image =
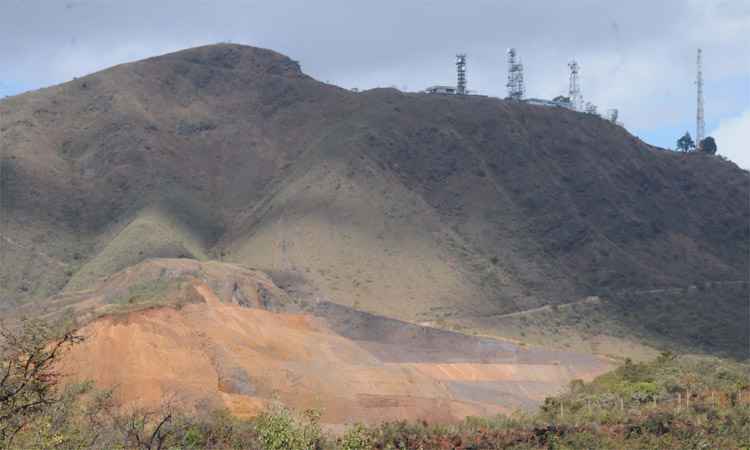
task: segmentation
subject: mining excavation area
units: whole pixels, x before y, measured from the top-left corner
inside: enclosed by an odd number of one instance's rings
[[[389,319],[322,302],[307,304],[292,299],[263,273],[228,264],[180,259],[149,260],[104,280],[94,290],[60,296],[51,305],[72,308],[90,321],[79,331],[87,339],[69,352],[64,362],[76,372],[73,380],[93,379],[100,388],[116,388],[116,395],[128,405],[155,408],[167,401],[195,411],[225,407],[238,416],[255,416],[276,399],[298,409],[315,408],[323,412],[322,423],[337,424],[404,419],[455,422],[471,415],[490,415],[533,407],[575,379],[591,379],[612,367],[606,360],[590,355],[527,348],[513,343],[466,335]]]

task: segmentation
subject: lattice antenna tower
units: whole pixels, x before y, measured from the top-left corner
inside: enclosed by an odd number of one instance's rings
[[[583,106],[583,101],[580,87],[579,82],[579,65],[575,60],[571,60],[568,65],[570,71],[569,82],[569,93],[570,101],[573,107],[576,111],[580,111]]]
[[[517,55],[515,48],[509,48],[507,52],[508,68],[508,80],[507,82],[508,98],[514,100],[522,100],[525,94],[523,70],[523,65],[520,61],[520,59]]]
[[[697,91],[697,103],[696,126],[696,145],[700,145],[705,136],[704,106],[703,89],[702,57],[702,51],[699,47],[697,51],[697,75],[696,79]]]
[[[467,93],[466,86],[467,88],[466,64],[467,54],[456,54],[457,80],[457,94],[464,95]]]

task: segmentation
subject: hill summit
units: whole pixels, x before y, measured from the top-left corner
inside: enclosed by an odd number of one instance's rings
[[[591,295],[739,281],[747,289],[750,242],[750,175],[733,164],[708,155],[671,153],[645,144],[622,128],[593,115],[479,96],[442,96],[377,89],[356,93],[319,82],[302,73],[297,63],[279,53],[246,46],[223,44],[191,49],[114,67],[64,84],[0,100],[2,209],[0,293],[6,302],[34,299],[85,288],[95,281],[151,257],[216,259],[259,268],[292,295],[316,298],[404,320],[437,323],[482,324],[484,333],[493,330],[491,318],[579,300]],[[743,309],[742,294],[721,301],[730,311]]]

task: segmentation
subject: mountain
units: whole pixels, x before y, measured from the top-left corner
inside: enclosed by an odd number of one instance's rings
[[[606,309],[607,318],[622,324],[622,310],[638,315],[643,309],[625,293],[739,283],[739,288],[718,295],[722,314],[712,321],[714,309],[688,303],[678,309],[687,315],[705,310],[704,349],[742,355],[747,306],[750,241],[750,174],[727,161],[709,155],[673,153],[647,145],[621,127],[593,115],[479,96],[442,96],[377,89],[356,93],[318,82],[303,73],[298,63],[270,50],[223,44],[191,49],[114,67],[67,83],[0,100],[1,197],[0,292],[6,306],[84,290],[107,277],[149,258],[213,259],[260,269],[292,297],[329,302],[396,319],[503,335],[503,317],[552,305],[572,304],[591,295],[621,300],[622,307]],[[682,342],[685,326],[658,331],[650,328],[660,345]],[[739,329],[739,336],[711,337],[725,329]]]

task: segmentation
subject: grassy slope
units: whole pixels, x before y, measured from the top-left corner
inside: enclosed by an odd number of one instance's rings
[[[500,314],[571,301],[609,290],[678,286],[704,280],[747,280],[750,210],[746,202],[750,177],[732,164],[703,155],[678,155],[651,147],[598,117],[486,98],[433,96],[379,89],[357,94],[316,82],[302,74],[294,62],[273,52],[234,45],[202,47],[113,68],[64,84],[0,101],[3,236],[18,244],[0,269],[1,292],[12,299],[43,297],[60,289],[71,276],[75,286],[148,256],[205,255],[258,266],[276,272],[292,272],[319,294],[338,302],[416,320],[478,321],[489,314]],[[153,209],[170,219],[146,219]],[[736,328],[738,316],[723,315]]]
[[[110,275],[148,258],[158,257],[169,258],[192,258],[200,260],[207,259],[204,241],[186,225],[174,219],[164,212],[157,209],[149,209],[140,212],[136,218],[121,230],[90,260],[79,269],[67,284],[66,290],[73,291],[85,289],[93,284],[99,278]]]
[[[703,352],[742,360],[750,358],[750,308],[748,284],[741,282],[702,284],[686,288],[611,293],[564,305],[547,307],[516,314],[484,318],[479,324],[463,324],[464,328],[491,334],[499,334],[539,345],[548,345],[606,354],[620,358],[629,357],[641,360],[653,358],[660,349],[681,352]]]
[[[304,173],[288,182],[256,215],[253,231],[227,245],[226,258],[261,268],[278,275],[293,274],[317,287],[323,297],[335,302],[386,315],[417,320],[441,315],[478,314],[515,309],[513,304],[488,304],[484,302],[477,273],[465,269],[471,257],[464,252],[465,241],[444,223],[428,204],[367,158],[352,151],[350,156],[330,160],[325,164],[305,167]],[[492,268],[490,277],[502,278],[502,270]],[[492,267],[488,260],[483,262],[488,267]]]

